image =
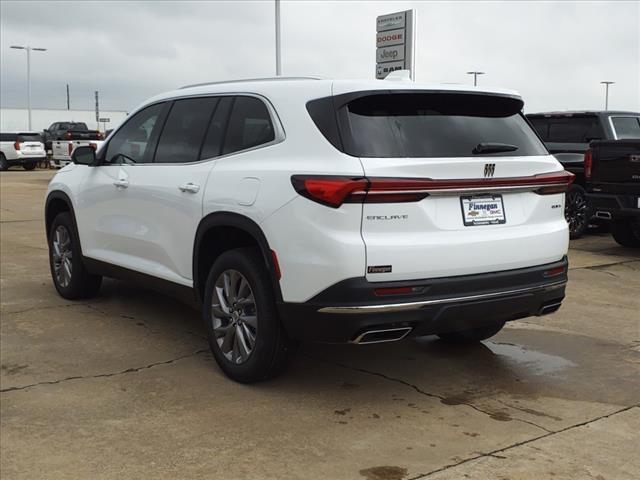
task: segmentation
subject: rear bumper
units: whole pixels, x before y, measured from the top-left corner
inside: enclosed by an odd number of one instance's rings
[[[31,164],[43,161],[47,158],[44,154],[40,156],[20,156],[16,158],[12,159],[7,159],[8,164],[13,165],[20,165]]]
[[[557,310],[564,297],[567,278],[567,257],[557,262],[534,267],[491,273],[401,282],[370,283],[363,278],[348,279],[330,287],[306,303],[292,303],[282,302],[278,304],[279,313],[289,336],[299,340],[343,343],[356,341],[364,332],[374,330],[400,329],[412,336],[420,336],[461,330],[548,313]],[[407,287],[412,287],[415,293],[403,295],[376,296],[373,289]],[[551,276],[547,273],[555,269],[562,272]]]
[[[596,217],[601,218],[605,218],[636,217],[640,217],[640,204],[638,203],[640,196],[640,191],[636,194],[616,194],[594,193],[588,193],[587,196],[589,204],[592,207]]]

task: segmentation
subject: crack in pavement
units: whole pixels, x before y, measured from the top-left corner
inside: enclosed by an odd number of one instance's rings
[[[623,260],[623,261],[604,264],[584,266],[580,267],[569,267],[569,270],[578,270],[582,269],[593,270],[603,269],[608,267],[630,263],[638,262],[638,259],[632,259],[628,260]]]
[[[27,385],[16,387],[11,387],[4,389],[0,389],[0,393],[24,390],[33,387],[44,385],[52,385],[74,380],[100,378],[111,377],[125,374],[138,372],[142,370],[149,369],[157,366],[166,365],[207,352],[207,349],[199,349],[192,353],[180,356],[169,360],[153,363],[143,366],[130,368],[116,372],[82,376],[73,376],[53,381],[45,381]]]
[[[34,222],[41,222],[44,220],[40,219],[27,219],[23,220],[4,220],[0,221],[0,224],[9,223],[15,223]],[[6,210],[6,211],[10,211],[11,212],[10,210]]]
[[[317,361],[336,365],[342,368],[355,371],[369,375],[379,377],[411,388],[418,393],[422,395],[440,400],[443,404],[448,405],[446,402],[446,397],[428,392],[413,384],[401,379],[389,376],[385,374],[347,365],[342,363],[330,361],[313,357],[307,355],[307,357]],[[496,415],[496,412],[487,411],[471,403],[461,402],[456,402],[455,405],[464,405],[492,418]],[[552,431],[533,422],[515,417],[510,418],[515,421],[528,424],[548,433],[553,433]]]
[[[491,457],[496,458],[505,458],[497,454],[522,446],[527,445],[533,442],[561,433],[577,428],[588,425],[597,421],[608,418],[621,413],[640,407],[640,404],[634,404],[604,415],[576,424],[564,428],[556,431],[552,431],[548,433],[522,441],[514,443],[506,447],[479,454],[475,456],[464,459],[456,463],[446,465],[426,473],[419,474],[406,480],[419,480],[427,478],[437,473],[445,471],[481,458]]]

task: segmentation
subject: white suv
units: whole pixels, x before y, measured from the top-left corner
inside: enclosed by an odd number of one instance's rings
[[[567,274],[568,229],[564,216],[564,194],[573,179],[547,151],[522,114],[523,100],[513,91],[381,81],[342,81],[282,78],[191,86],[154,97],[130,115],[97,152],[88,147],[77,147],[71,163],[51,180],[45,205],[52,277],[57,291],[65,298],[75,299],[97,294],[103,275],[148,280],[192,295],[201,303],[212,351],[224,373],[237,381],[249,382],[271,377],[284,366],[293,341],[372,343],[432,334],[453,342],[479,341],[497,333],[506,321],[557,311],[564,296]]]
[[[0,171],[5,171],[10,167],[16,165],[20,165],[26,170],[32,170],[36,168],[38,162],[46,160],[46,152],[39,133],[35,132],[5,132],[0,134]]]

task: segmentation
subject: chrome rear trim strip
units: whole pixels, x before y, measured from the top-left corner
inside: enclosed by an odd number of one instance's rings
[[[457,302],[466,302],[476,300],[480,300],[518,294],[552,290],[561,288],[566,285],[567,281],[562,281],[539,286],[473,295],[458,297],[441,298],[416,302],[389,304],[349,306],[327,307],[320,308],[317,312],[336,314],[354,314],[383,313],[407,311],[418,310],[428,306],[446,303]]]

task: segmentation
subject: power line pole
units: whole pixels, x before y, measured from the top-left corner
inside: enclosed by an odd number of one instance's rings
[[[43,48],[39,48],[27,46],[19,46],[13,45],[9,48],[16,49],[25,50],[27,54],[27,97],[28,119],[28,130],[31,131],[32,127],[31,101],[31,90],[30,67],[30,54],[32,50],[37,51],[46,51],[47,49]]]
[[[480,75],[486,74],[484,73],[486,72],[476,71],[470,71],[466,73],[474,76],[474,86],[477,86],[477,77]]]
[[[280,17],[280,0],[275,0],[275,29],[276,67],[276,76],[281,76],[281,40]]]
[[[67,106],[67,110],[70,110],[70,97],[69,84],[66,84],[66,94]]]
[[[605,110],[608,110],[609,86],[611,85],[615,83],[616,82],[610,81],[601,81],[600,83],[605,85]]]

